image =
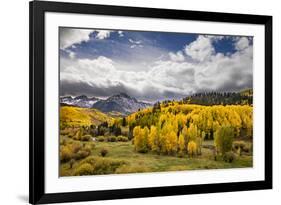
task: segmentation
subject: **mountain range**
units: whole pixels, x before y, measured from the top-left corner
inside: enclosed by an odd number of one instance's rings
[[[118,93],[120,94],[113,95],[109,97],[106,99],[101,99],[94,97],[89,98],[85,95],[83,95],[75,97],[69,96],[61,97],[60,99],[60,103],[62,104],[80,107],[87,108],[94,108],[106,113],[115,112],[122,113],[120,114],[126,115],[135,112],[139,109],[142,109],[152,105],[152,104],[140,101],[139,101],[135,98],[130,96],[125,93]]]
[[[60,99],[60,103],[63,104],[75,106],[80,107],[87,108],[91,108],[93,105],[95,103],[101,99],[94,97],[89,98],[85,95],[81,95],[81,96],[74,97],[70,96],[61,97]]]

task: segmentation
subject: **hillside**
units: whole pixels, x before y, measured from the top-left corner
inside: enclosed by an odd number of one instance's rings
[[[217,92],[197,93],[187,97],[182,100],[182,103],[187,104],[211,105],[252,105],[253,101],[253,91],[252,89],[248,89],[240,92]]]
[[[113,118],[95,109],[91,108],[83,108],[71,106],[61,106],[60,111],[60,120],[61,126],[64,125],[73,126],[71,125],[78,126],[83,126],[88,125],[86,126],[94,125],[98,125],[104,122],[112,122]]]

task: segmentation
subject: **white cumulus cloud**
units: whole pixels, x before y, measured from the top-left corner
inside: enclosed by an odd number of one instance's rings
[[[209,60],[212,55],[213,55],[215,51],[212,45],[212,39],[206,36],[200,35],[199,35],[197,39],[185,47],[185,53],[193,59],[199,61],[204,61]]]
[[[95,30],[81,29],[75,29],[65,28],[61,28],[60,31],[60,47],[61,49],[65,49],[75,44],[90,40],[90,36],[89,35]]]
[[[113,31],[105,30],[96,30],[97,33],[96,38],[99,39],[105,39],[110,37],[110,33]]]
[[[249,47],[249,39],[246,37],[240,37],[242,38],[238,38],[236,44],[235,42],[235,46],[236,50],[240,51],[245,49]]]
[[[182,51],[179,51],[175,53],[171,52],[169,52],[170,59],[173,61],[177,61],[181,62],[185,60],[185,58]]]
[[[123,37],[124,35],[123,31],[118,31],[119,37]]]

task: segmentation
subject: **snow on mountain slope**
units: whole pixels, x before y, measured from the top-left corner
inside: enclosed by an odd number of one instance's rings
[[[103,112],[114,112],[112,111],[119,112],[125,114],[133,113],[139,109],[142,109],[152,105],[151,104],[142,102],[132,97],[131,97],[125,93],[119,93],[119,94],[111,96],[105,100],[101,100],[93,104],[93,108],[95,108],[100,110]]]
[[[66,104],[69,105],[81,107],[86,108],[91,108],[95,102],[99,101],[99,99],[95,97],[89,98],[87,96],[83,95],[80,96],[74,97],[69,96],[63,97],[60,98],[60,103]]]

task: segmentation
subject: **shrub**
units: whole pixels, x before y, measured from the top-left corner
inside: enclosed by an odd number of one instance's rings
[[[69,134],[69,130],[67,129],[61,129],[60,131],[60,135],[68,135]]]
[[[109,158],[95,157],[92,156],[85,159],[84,159],[80,162],[80,166],[77,168],[77,172],[74,172],[78,175],[85,175],[89,174],[93,175],[104,174],[110,174],[115,173],[116,169],[125,164],[126,164],[125,161],[121,160],[111,159]],[[83,165],[84,164],[89,164],[90,166],[87,165],[86,170],[87,171],[82,170],[82,173],[87,173],[85,174],[80,174],[81,171],[78,171],[79,167]]]
[[[243,141],[234,141],[233,144],[233,148],[236,150],[240,149],[238,148],[243,149],[246,145],[247,144]]]
[[[216,147],[219,152],[223,155],[227,152],[231,151],[232,147],[232,145],[234,137],[234,130],[232,127],[228,126],[220,126],[215,133],[215,138],[214,142]]]
[[[233,150],[240,156],[246,147],[248,145],[243,141],[236,141],[234,142],[233,143]]]
[[[78,151],[75,155],[75,159],[77,159],[77,160],[85,158],[89,156],[90,155],[90,151],[88,150],[82,149]]]
[[[81,139],[83,132],[81,127],[72,138],[75,140],[81,140]]]
[[[72,168],[74,163],[75,163],[75,160],[73,159],[72,158],[69,162],[70,170]]]
[[[227,152],[223,155],[223,159],[225,162],[232,163],[235,159],[236,157],[234,153],[230,151],[231,152]]]
[[[66,145],[66,140],[64,139],[60,139],[60,145]]]
[[[98,136],[97,139],[98,140],[96,141],[103,142],[105,141],[105,137],[103,136]]]
[[[92,137],[91,135],[85,135],[81,137],[81,140],[84,141],[89,141],[93,138]]]
[[[246,146],[244,146],[242,150],[244,151],[242,152],[250,153],[252,150],[252,145],[250,144],[246,144]]]
[[[106,148],[102,148],[100,152],[101,156],[104,157],[108,154],[108,150]]]
[[[95,143],[91,142],[88,142],[87,145],[86,143],[84,147],[89,150],[91,150],[95,148]]]
[[[60,161],[62,162],[66,162],[70,160],[73,156],[73,153],[70,147],[68,146],[60,146]]]
[[[193,156],[192,157],[196,155],[197,151],[197,145],[194,141],[190,141],[188,144],[187,149],[189,156]]]
[[[74,170],[74,175],[77,176],[88,175],[92,175],[93,171],[93,169],[92,165],[88,163],[83,163],[85,164],[81,164],[78,168]]]
[[[61,162],[66,162],[72,159],[76,159],[77,160],[85,158],[90,155],[94,144],[84,144],[84,146],[82,146],[82,143],[75,141],[71,141],[71,142],[64,146],[60,146],[60,158]]]
[[[177,156],[180,158],[183,158],[184,157],[184,153],[181,151],[179,151]]]
[[[121,128],[120,127],[116,127],[114,130],[114,135],[117,136],[121,134]]]
[[[124,136],[121,135],[117,137],[117,141],[122,142],[127,142],[128,140],[128,138]]]
[[[68,145],[66,146],[70,146],[73,153],[77,153],[81,148],[82,146],[80,142],[72,142]]]
[[[109,136],[108,138],[107,136],[107,141],[110,142],[116,142],[117,140],[118,139],[114,136]]]

